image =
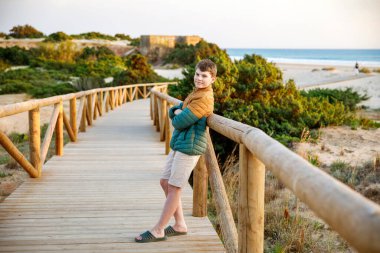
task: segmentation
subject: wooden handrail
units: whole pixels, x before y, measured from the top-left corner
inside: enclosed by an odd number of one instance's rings
[[[151,93],[147,91],[147,87],[154,87],[156,86],[165,87],[170,84],[176,84],[173,82],[167,82],[165,83],[154,83],[127,85],[116,87],[101,88],[42,99],[38,99],[24,102],[0,106],[0,118],[24,112],[29,111],[29,135],[30,157],[29,162],[4,133],[0,132],[0,143],[15,160],[28,172],[31,177],[40,177],[42,172],[42,165],[45,161],[54,131],[56,132],[55,139],[55,154],[59,156],[63,156],[63,126],[65,126],[71,141],[76,142],[78,130],[86,132],[86,125],[92,126],[98,115],[102,116],[104,111],[108,112],[109,105],[112,111],[123,103],[127,102],[127,92],[129,95],[129,101],[140,98],[147,98]],[[42,148],[40,146],[40,108],[46,106],[50,106],[54,104],[54,108],[50,122],[43,141]],[[63,102],[69,100],[70,106],[70,120],[63,111]],[[77,98],[80,98],[80,104],[77,109]]]
[[[231,222],[221,220],[221,226],[227,252],[263,252],[264,220],[264,192],[265,168],[269,169],[276,177],[314,212],[336,231],[352,246],[360,252],[380,252],[380,206],[369,200],[297,155],[259,129],[214,114],[207,118],[208,126],[219,133],[240,144],[239,163],[240,167],[239,204],[238,245],[234,244],[235,236],[233,230],[237,228]],[[152,119],[159,119],[157,110],[159,106],[154,104],[165,100],[169,104],[178,105],[181,101],[161,92],[159,86],[151,90],[154,96],[151,100]],[[222,192],[219,197],[215,199],[218,212],[225,212],[230,206],[225,204],[225,199]],[[204,183],[204,178],[195,175],[193,181],[195,190],[199,191]],[[223,183],[221,179],[214,179],[209,181],[212,189]],[[208,147],[206,161],[211,159],[213,150]],[[194,207],[203,206],[205,203],[193,203]],[[198,201],[207,201],[202,198],[193,198]],[[208,167],[216,166],[206,162]],[[219,217],[226,215],[218,213]],[[229,235],[233,238],[224,238]],[[156,125],[162,125],[157,121]],[[234,226],[232,230],[228,226]]]

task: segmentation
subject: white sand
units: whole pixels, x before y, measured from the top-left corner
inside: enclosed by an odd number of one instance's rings
[[[182,73],[183,69],[184,68],[172,69],[166,69],[154,68],[154,70],[157,74],[166,78],[171,79],[177,78],[182,79],[184,77]]]
[[[290,79],[294,80],[298,88],[307,90],[314,88],[334,88],[343,89],[351,87],[352,89],[360,94],[369,96],[370,99],[361,103],[361,105],[365,105],[372,109],[376,109],[380,108],[380,74],[376,73],[365,74],[361,73],[355,75],[353,67],[341,66],[333,66],[336,70],[328,71],[322,70],[322,68],[326,68],[331,66],[310,65],[292,64],[276,64],[283,72],[283,78],[285,82]]]

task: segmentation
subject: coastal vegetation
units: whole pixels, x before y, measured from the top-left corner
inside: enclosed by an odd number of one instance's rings
[[[117,55],[106,46],[88,47],[79,50],[76,44],[71,41],[72,36],[68,36],[60,31],[51,35],[37,47],[28,50],[17,46],[5,48],[0,48],[0,94],[19,93],[27,93],[34,97],[38,98],[64,94],[74,92],[79,90],[96,88],[145,82],[154,82],[166,80],[154,72],[146,57],[140,54],[134,54],[123,57]],[[102,37],[100,33],[88,33],[80,35],[87,38]],[[105,83],[104,78],[113,77],[114,81],[109,83]],[[118,37],[126,38],[126,35],[119,34]],[[19,70],[16,66],[28,67]]]

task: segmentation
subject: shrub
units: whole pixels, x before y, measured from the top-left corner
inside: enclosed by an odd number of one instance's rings
[[[36,56],[36,60],[42,62],[48,61],[52,61],[70,63],[74,63],[77,56],[78,56],[79,52],[78,48],[77,48],[76,44],[71,41],[65,41],[58,44],[58,45],[54,43],[48,42],[41,43],[38,49],[35,49],[34,53]]]
[[[128,84],[147,83],[156,82],[160,80],[159,76],[155,73],[150,64],[148,63],[147,58],[139,54],[138,54],[127,57],[125,61],[126,70],[123,71],[116,74],[114,78],[113,85],[116,86]]]
[[[141,39],[139,38],[132,38],[131,42],[130,43],[131,46],[136,46],[136,47],[140,46],[140,43]]]
[[[80,60],[86,60],[95,61],[101,58],[108,56],[114,56],[115,54],[113,51],[108,48],[104,46],[99,46],[101,47],[85,47],[82,51],[78,56],[77,59]]]
[[[30,83],[17,80],[11,80],[1,85],[0,86],[0,94],[11,94],[24,93],[26,92],[33,87]]]
[[[6,70],[6,69],[10,67],[10,65],[5,62],[4,61],[0,59],[0,72],[2,72]]]
[[[14,47],[0,48],[0,60],[8,64],[15,65],[28,65],[30,64],[30,60],[32,57],[31,53],[27,50],[19,47],[17,46],[12,46]]]
[[[113,41],[117,39],[116,38],[112,36],[104,34],[97,32],[90,32],[86,33],[82,33],[78,35],[71,35],[72,38],[79,39],[89,39],[87,40],[98,39],[109,40]]]
[[[40,38],[44,37],[44,34],[33,27],[27,24],[23,26],[14,26],[10,31],[10,36],[16,38]]]
[[[164,58],[164,62],[167,63],[172,63],[182,65],[186,65],[194,63],[195,59],[195,46],[191,45],[189,45],[178,43],[180,44],[176,44],[174,50],[173,50]]]
[[[0,33],[0,38],[6,38],[7,35],[5,33],[1,32]]]
[[[325,67],[321,69],[324,71],[333,71],[337,69],[334,67]]]
[[[328,100],[331,104],[335,104],[342,101],[343,105],[349,110],[354,112],[357,107],[357,105],[361,102],[369,99],[369,97],[365,95],[361,95],[357,92],[352,90],[352,88],[346,88],[345,90],[335,89],[326,89],[316,88],[318,89],[314,89],[307,91],[301,91],[301,94],[306,97],[325,98],[329,99]]]
[[[363,67],[364,68],[360,68],[359,72],[367,74],[371,73],[371,70],[369,68]]]
[[[71,40],[72,39],[71,36],[70,36],[63,32],[55,32],[57,33],[53,33],[48,36],[44,41],[47,42],[60,42],[68,40]]]
[[[121,39],[122,40],[126,40],[130,41],[133,39],[128,35],[122,34],[118,33],[117,35],[116,33],[114,37],[117,38]]]
[[[62,83],[60,84],[54,84],[34,87],[28,90],[28,93],[34,97],[37,98],[51,97],[52,96],[60,95],[77,92],[77,91],[79,91],[70,84],[66,83]]]

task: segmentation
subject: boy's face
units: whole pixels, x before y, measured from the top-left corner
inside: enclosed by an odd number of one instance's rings
[[[214,82],[216,78],[212,76],[210,72],[208,71],[202,71],[198,68],[197,67],[194,77],[194,83],[197,88],[205,88],[209,86]]]

